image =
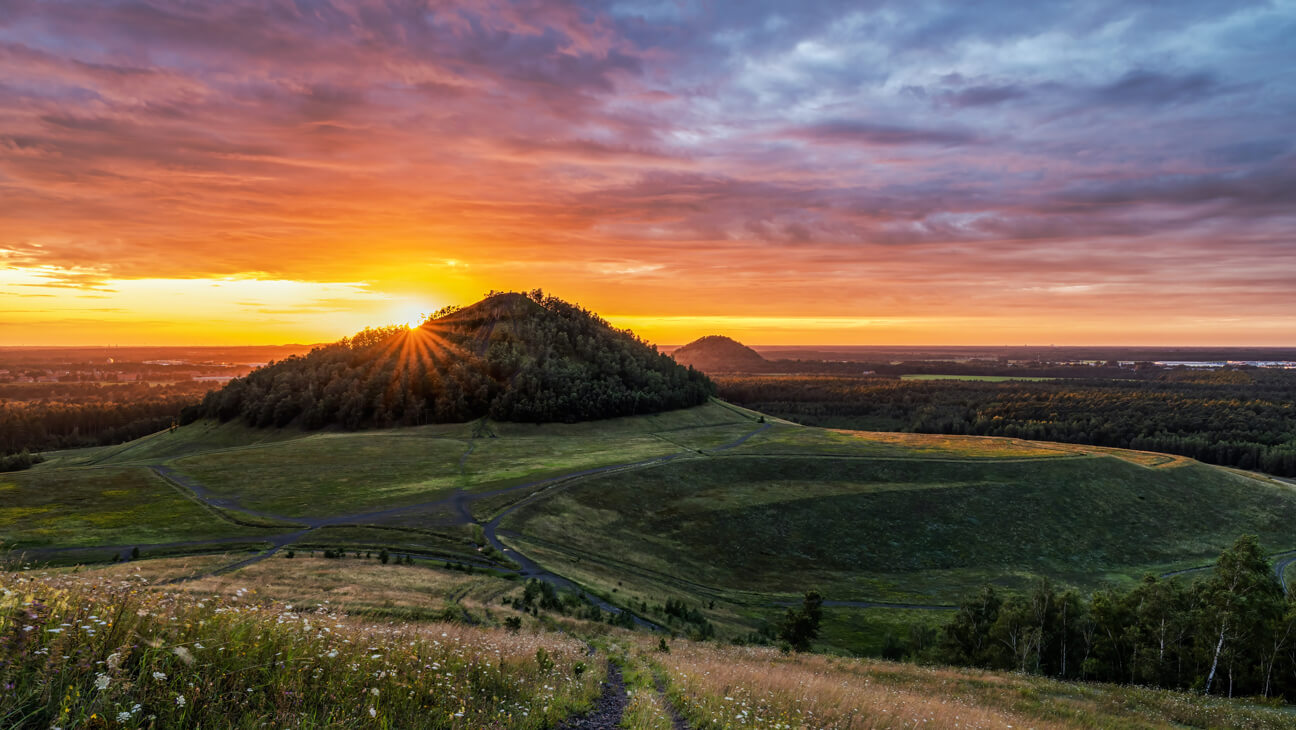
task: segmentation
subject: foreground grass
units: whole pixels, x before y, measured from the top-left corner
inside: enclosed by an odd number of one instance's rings
[[[590,703],[598,689],[597,667],[585,671],[584,646],[572,638],[471,628],[449,624],[370,623],[324,609],[296,610],[290,605],[255,603],[251,589],[237,590],[232,597],[193,597],[147,591],[140,577],[30,576],[0,573],[0,681],[7,690],[0,696],[0,727],[201,727],[390,728],[545,728]]]
[[[1296,727],[1296,717],[1279,708],[1211,697],[1106,685],[1066,683],[1029,676],[813,655],[784,654],[769,648],[729,647],[631,632],[568,618],[527,622],[519,633],[432,621],[379,622],[346,614],[326,598],[323,581],[360,581],[357,592],[376,597],[397,587],[453,594],[475,584],[470,576],[419,576],[421,568],[327,561],[268,576],[284,585],[268,586],[262,574],[241,571],[216,581],[159,587],[155,582],[216,558],[150,560],[85,572],[0,573],[0,712],[0,727],[67,728],[547,728],[591,707],[608,657],[622,669],[630,701],[618,727],[634,730],[667,730],[676,711],[696,730],[739,728],[1098,728],[1217,727],[1271,729]],[[266,600],[282,590],[297,591],[308,601]],[[534,633],[539,624],[562,629],[562,633]],[[591,657],[581,635],[603,650]]]
[[[174,589],[197,596],[212,595],[232,596],[242,587],[254,585],[261,597],[300,606],[326,607],[354,614],[405,618],[460,617],[465,609],[479,621],[492,610],[501,611],[500,598],[522,591],[519,582],[479,573],[471,574],[422,564],[410,565],[380,564],[375,553],[372,559],[356,558],[330,559],[302,557],[287,559],[280,556],[248,566],[233,574],[205,578],[178,586]],[[516,615],[510,608],[506,615]]]
[[[934,668],[875,661],[848,660],[814,655],[784,655],[775,650],[759,648],[721,648],[680,641],[670,643],[670,653],[659,653],[649,641],[640,640],[638,658],[660,669],[669,678],[669,697],[696,730],[749,727],[789,730],[796,728],[849,729],[894,728],[1168,728],[1173,727],[1296,728],[1296,718],[1280,709],[1221,699],[1130,687],[1065,683],[1033,677],[948,668]]]

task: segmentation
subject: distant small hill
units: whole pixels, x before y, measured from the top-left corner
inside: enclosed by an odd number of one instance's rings
[[[675,350],[672,354],[676,362],[706,372],[758,372],[768,369],[771,363],[754,350],[731,338],[720,335],[708,335],[693,341]]]
[[[417,328],[393,327],[368,329],[332,344],[262,367],[208,395],[200,406],[185,411],[184,423],[200,418],[239,419],[253,426],[284,426],[295,423],[311,429],[332,425],[350,428],[468,421],[485,415],[501,421],[568,422],[651,413],[699,405],[714,393],[714,386],[703,374],[676,363],[627,331],[617,330],[592,312],[536,290],[530,294],[494,293],[469,307],[445,309]]]

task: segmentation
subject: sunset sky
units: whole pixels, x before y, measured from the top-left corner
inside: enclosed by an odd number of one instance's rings
[[[664,345],[718,332],[754,344],[1296,344],[1296,1],[1042,2],[594,2],[352,3],[0,0],[0,344],[249,344],[324,341],[500,290],[543,288]]]

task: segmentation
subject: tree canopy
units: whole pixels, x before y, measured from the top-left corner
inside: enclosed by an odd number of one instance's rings
[[[588,310],[535,290],[529,294],[494,293],[471,307],[445,309],[417,328],[392,327],[366,330],[300,356],[273,363],[208,394],[200,406],[185,410],[182,423],[199,418],[240,419],[252,426],[284,426],[295,423],[310,429],[333,425],[349,429],[445,422],[462,422],[485,416],[504,421],[569,422],[651,413],[699,405],[715,392],[707,376],[679,365],[625,330],[617,330]]]

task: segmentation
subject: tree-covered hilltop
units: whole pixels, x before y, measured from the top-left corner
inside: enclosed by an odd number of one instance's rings
[[[468,308],[447,308],[417,328],[391,327],[365,330],[347,339],[263,367],[207,395],[201,405],[185,411],[183,422],[203,417],[238,419],[255,426],[283,426],[295,423],[312,429],[335,425],[348,429],[461,421],[487,416],[501,421],[568,422],[651,413],[699,405],[715,392],[706,376],[661,354],[628,331],[616,330],[594,313],[536,290],[529,294],[495,293]]]

